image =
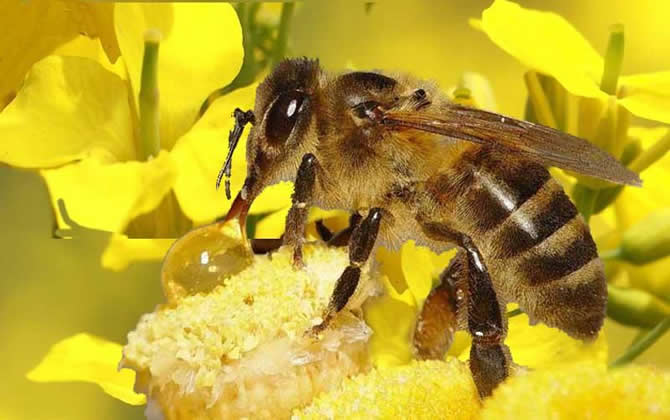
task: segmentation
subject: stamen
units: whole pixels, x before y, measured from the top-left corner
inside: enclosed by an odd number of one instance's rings
[[[603,75],[601,82],[601,89],[606,93],[610,95],[616,95],[617,89],[618,78],[621,72],[624,50],[624,28],[622,24],[615,24],[610,27],[610,35],[605,58]]]
[[[524,76],[528,91],[529,98],[538,122],[549,127],[557,129],[556,121],[548,99],[540,83],[537,73],[534,71],[528,71]]]
[[[139,97],[140,148],[139,152],[142,160],[148,160],[149,158],[157,156],[160,151],[160,123],[159,108],[158,67],[158,56],[161,33],[156,29],[149,29],[145,33],[144,53],[142,67]]]

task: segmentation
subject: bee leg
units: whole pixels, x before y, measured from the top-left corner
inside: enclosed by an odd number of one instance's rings
[[[468,328],[473,340],[470,355],[470,367],[475,383],[482,398],[490,395],[494,388],[508,376],[512,361],[508,347],[503,344],[506,333],[506,317],[498,300],[482,256],[472,241],[468,236],[463,234],[460,245],[465,250],[468,265],[467,270],[467,300]]]
[[[465,252],[460,250],[440,276],[440,284],[433,289],[425,301],[417,322],[414,332],[413,341],[414,351],[417,358],[422,359],[442,359],[452,344],[453,336],[458,326],[457,312],[458,308],[458,301],[457,294],[467,273],[467,256]]]
[[[340,276],[336,283],[328,306],[322,318],[324,320],[319,324],[312,328],[311,333],[315,335],[322,331],[327,327],[334,316],[345,307],[351,297],[354,293],[360,280],[361,267],[368,259],[376,241],[382,216],[382,209],[378,208],[372,208],[365,219],[353,229],[350,240],[349,247],[349,265]]]
[[[281,247],[283,239],[281,238],[255,238],[250,240],[252,251],[253,249],[254,254],[267,254],[272,252],[276,250]]]
[[[315,224],[316,230],[319,236],[323,241],[327,242],[331,240],[333,236],[333,232],[324,224],[322,219],[315,221]]]
[[[346,246],[349,242],[352,234],[354,230],[360,223],[362,219],[361,215],[357,213],[353,213],[350,218],[348,227],[334,234],[332,238],[328,241],[328,245],[336,247]]]
[[[303,267],[303,263],[302,246],[304,242],[305,230],[309,208],[312,201],[318,163],[316,158],[313,154],[309,153],[304,155],[301,163],[297,172],[292,199],[292,205],[286,218],[284,239],[282,244],[294,247],[293,261],[295,267]]]

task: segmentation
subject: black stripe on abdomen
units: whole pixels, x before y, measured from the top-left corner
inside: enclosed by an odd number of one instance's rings
[[[498,240],[501,245],[497,258],[508,258],[516,256],[538,245],[571,220],[577,216],[577,210],[566,194],[559,187],[546,193],[553,194],[546,204],[539,209],[534,209],[537,213],[533,215],[520,215],[513,223],[509,223],[500,230]],[[528,217],[528,226],[524,226],[519,220],[521,216]],[[531,211],[522,207],[519,212]]]
[[[464,190],[465,197],[472,212],[474,226],[480,233],[484,233],[495,228],[504,222],[509,216],[530,199],[551,179],[547,170],[535,162],[511,159],[507,156],[486,148],[482,148],[465,157],[464,160],[467,176],[462,177],[467,183],[468,188]]]
[[[544,250],[545,254],[530,256],[521,263],[520,270],[530,286],[534,286],[546,284],[560,279],[578,270],[594,259],[598,257],[596,246],[586,226],[582,223],[570,225],[569,229],[579,229],[580,231],[571,242],[562,244],[560,240],[558,245],[564,245],[565,249],[550,249]],[[559,235],[568,236],[568,232],[561,231],[556,234]]]

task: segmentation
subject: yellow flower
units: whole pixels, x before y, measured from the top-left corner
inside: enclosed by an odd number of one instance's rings
[[[606,419],[666,419],[670,417],[670,373],[658,371],[651,368],[634,366],[608,372],[585,364],[568,365],[549,371],[540,371],[514,377],[494,391],[492,397],[484,402],[480,417],[484,420],[493,419],[601,418]]]
[[[476,419],[480,408],[479,398],[472,378],[466,365],[450,357],[446,362],[429,361],[423,362],[413,362],[408,365],[381,370],[376,369],[368,373],[344,380],[336,390],[320,395],[308,406],[293,413],[292,420],[327,419],[426,419],[446,418],[456,420]]]
[[[607,100],[609,93],[604,91],[601,86],[604,69],[604,60],[572,25],[557,14],[522,8],[518,4],[505,0],[496,0],[493,5],[483,12],[481,20],[471,21],[475,27],[485,32],[494,43],[528,67],[546,75],[552,76],[573,95],[588,98],[596,98]],[[652,120],[670,123],[670,71],[657,73],[641,74],[620,77],[617,101],[635,115]]]
[[[50,56],[34,65],[16,98],[0,115],[0,128],[4,138],[1,159],[11,165],[28,168],[56,168],[43,170],[53,199],[64,198],[73,219],[86,227],[115,232],[121,232],[134,217],[155,208],[173,186],[178,197],[191,194],[183,185],[177,188],[177,174],[184,170],[195,172],[196,165],[191,148],[196,141],[205,142],[201,137],[213,137],[211,124],[201,124],[202,135],[183,136],[192,125],[200,102],[214,87],[232,79],[238,70],[242,57],[240,28],[235,14],[230,5],[212,5],[204,7],[185,5],[159,5],[143,8],[137,5],[121,4],[115,6],[116,31],[132,90],[128,89],[128,83],[89,59],[63,56]],[[161,153],[149,162],[137,162],[138,154],[136,149],[137,113],[131,104],[136,103],[139,87],[138,77],[145,29],[154,24],[162,24],[163,37],[158,72],[161,95],[161,144],[166,149],[173,149],[171,154]],[[198,179],[203,175],[185,172],[184,177]],[[213,205],[207,200],[200,200],[205,208]],[[224,152],[220,145],[209,153]],[[221,42],[211,42],[212,37],[218,37]],[[192,53],[197,44],[197,57]]]
[[[196,224],[210,221],[226,212],[230,204],[214,188],[214,180],[226,153],[228,132],[233,122],[230,116],[235,107],[249,108],[253,105],[254,87],[242,89],[217,102],[203,118],[194,124],[199,106],[210,92],[232,80],[239,70],[243,55],[240,25],[232,6],[225,4],[194,5],[184,4],[117,4],[114,8],[115,33],[127,73],[122,77],[91,57],[49,56],[33,66],[17,96],[0,115],[0,132],[4,138],[0,150],[0,160],[16,167],[40,169],[47,183],[54,206],[58,199],[64,199],[71,218],[83,227],[118,233],[126,232],[135,237],[174,237],[188,228],[182,214]],[[145,30],[157,27],[162,35],[156,72],[159,92],[160,152],[148,160],[143,159],[138,108],[140,100],[142,58]],[[273,191],[286,192],[286,186],[268,190],[251,212],[266,212],[286,206],[289,194],[274,196]],[[239,153],[234,162],[233,188],[239,188],[245,171],[243,155]],[[114,252],[102,258],[115,267],[123,267],[123,258]],[[118,238],[111,243],[111,250],[122,242],[124,238]],[[142,218],[159,208],[156,215]],[[59,214],[59,226],[66,225]]]
[[[114,5],[110,3],[94,3],[77,0],[67,0],[55,2],[47,0],[24,1],[20,0],[7,0],[0,5],[0,26],[7,35],[0,38],[0,50],[3,56],[0,62],[0,72],[3,76],[0,82],[0,110],[4,106],[19,87],[26,73],[34,63],[61,45],[80,34],[84,34],[92,38],[98,38],[110,61],[116,61],[120,53],[113,24],[113,13]]]
[[[608,250],[616,248],[625,233],[635,225],[643,222],[650,214],[670,208],[670,197],[667,193],[667,185],[670,178],[670,154],[665,156],[645,171],[644,184],[643,189],[625,188],[618,199],[614,204],[613,218],[617,228],[611,234],[610,243],[602,250]],[[670,303],[670,258],[666,257],[640,266],[622,262],[609,261],[612,270],[612,279],[616,281],[618,285],[638,288],[649,291]],[[670,134],[670,129],[664,127],[660,128],[632,128],[630,135],[640,139],[642,147],[649,148]]]
[[[448,407],[453,411],[463,403],[461,414],[468,419],[478,408],[477,395],[467,365],[450,356],[446,362],[415,363],[404,367],[411,359],[409,339],[417,308],[429,292],[433,274],[448,262],[449,254],[436,256],[410,242],[403,247],[399,264],[394,265],[393,254],[386,252],[380,259],[388,263],[380,272],[366,264],[359,288],[347,308],[316,343],[302,333],[319,322],[336,280],[348,262],[346,250],[317,243],[305,247],[306,269],[296,271],[292,266],[290,249],[282,248],[271,256],[249,255],[236,224],[217,223],[199,228],[180,239],[170,251],[163,266],[162,281],[167,303],[141,319],[124,350],[123,365],[134,369],[138,374],[135,388],[150,394],[164,410],[177,414],[198,402],[207,402],[206,415],[216,419],[216,415],[289,413],[292,408],[309,403],[320,391],[336,389],[345,377],[369,371],[371,361],[377,371],[345,383],[335,394],[315,400],[315,406],[304,414],[322,412],[350,387],[390,386],[404,379],[415,385],[397,389],[397,393],[361,395],[361,404],[369,404],[381,398],[392,399],[399,404],[398,413],[431,414]],[[529,327],[526,316],[518,316],[511,320],[508,342],[517,361],[537,369],[549,369],[568,360],[578,360],[604,368],[607,346],[603,337],[588,345],[571,339],[559,331],[543,326]],[[117,344],[108,344],[109,352],[89,352],[84,360],[88,370],[72,375],[79,360],[74,356],[90,350],[90,343],[80,338],[66,340],[55,348],[29,378],[42,381],[83,380],[97,382],[106,389],[113,377],[114,355],[119,356]],[[368,298],[378,290],[378,282],[385,283],[391,297]],[[468,353],[466,340],[452,350],[465,361]],[[360,309],[364,301],[365,320],[375,328],[373,335],[360,317]],[[424,268],[417,273],[405,270],[419,260]],[[439,390],[443,393],[429,404],[425,397]],[[394,291],[398,284],[405,284],[404,293]],[[343,413],[353,408],[342,405]],[[389,274],[400,278],[390,281]]]
[[[106,393],[129,404],[136,405],[144,404],[146,400],[144,396],[133,391],[133,386],[135,379],[135,373],[128,370],[117,370],[122,354],[122,349],[121,345],[104,340],[104,339],[81,333],[63,340],[53,346],[39,365],[27,373],[27,379],[36,382],[63,382],[80,381],[98,384]]]
[[[666,190],[670,166],[670,132],[667,127],[645,128],[631,126],[631,115],[670,124],[670,71],[619,77],[623,54],[623,30],[621,26],[614,26],[604,60],[571,24],[557,14],[526,9],[506,0],[496,0],[492,6],[483,12],[481,20],[473,21],[474,26],[485,32],[492,41],[531,69],[526,75],[532,114],[540,122],[588,139],[621,159],[634,171],[643,173],[644,185],[641,189],[612,187],[602,182],[578,176],[578,183],[568,180],[578,207],[588,220],[591,214],[600,213],[591,226],[601,252],[621,247],[620,242],[632,226],[646,218],[653,211],[659,211],[670,206]],[[670,299],[670,279],[666,274],[670,259],[662,257],[666,254],[649,252],[645,255],[636,255],[636,261],[648,264],[639,266],[608,261],[607,272],[610,281],[620,286],[637,287],[647,290],[665,299]],[[639,253],[643,252],[643,244],[652,239],[638,236]],[[623,302],[614,302],[619,308]],[[640,319],[638,315],[627,319]],[[614,205],[604,209],[615,200]]]
[[[319,392],[333,388],[344,378],[368,370],[367,343],[371,333],[360,316],[360,305],[370,295],[377,292],[377,273],[364,266],[359,289],[347,307],[317,341],[303,333],[320,322],[339,274],[348,263],[348,254],[345,249],[327,247],[322,244],[308,245],[305,249],[305,270],[294,270],[290,248],[283,248],[271,255],[249,256],[236,223],[218,224],[203,227],[180,239],[167,256],[163,271],[163,284],[168,303],[141,318],[135,331],[130,332],[123,353],[122,365],[138,372],[135,388],[147,394],[170,419],[187,411],[198,418],[237,418],[245,416],[268,418],[288,415],[294,407],[308,403]],[[87,350],[80,341],[75,349],[60,343],[39,366],[40,375],[29,377],[43,380],[105,380],[110,371],[106,353],[90,353],[85,361],[100,357],[99,371],[92,369],[84,376],[64,376],[80,361],[75,357],[63,359],[63,353]],[[117,364],[120,359],[119,345],[108,344],[116,350]]]

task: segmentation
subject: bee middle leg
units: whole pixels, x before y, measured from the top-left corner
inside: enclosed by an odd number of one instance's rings
[[[353,231],[363,218],[359,213],[353,213],[349,219],[349,226],[337,232],[333,232],[324,225],[322,220],[318,220],[316,223],[316,230],[322,240],[326,242],[329,246],[340,247],[348,245],[350,239]]]
[[[461,250],[452,259],[440,276],[440,284],[434,288],[424,302],[415,327],[413,338],[413,344],[415,355],[420,359],[442,359],[451,346],[454,334],[458,326],[458,315],[459,303],[458,294],[462,293],[464,272],[467,268],[467,255]]]
[[[375,244],[382,217],[382,210],[379,208],[372,208],[364,219],[353,228],[349,244],[349,264],[337,280],[327,308],[322,318],[322,322],[311,329],[311,334],[317,334],[325,329],[336,314],[344,308],[355,291],[359,283],[361,271],[361,267],[368,259]]]

